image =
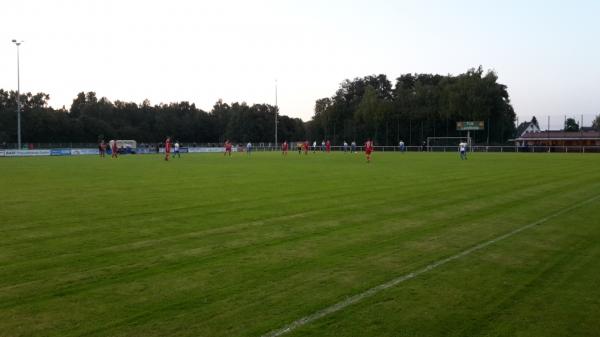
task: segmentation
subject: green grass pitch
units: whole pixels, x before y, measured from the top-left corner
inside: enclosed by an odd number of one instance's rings
[[[165,163],[158,155],[124,156],[116,160],[91,157],[0,158],[0,336],[261,336],[362,292],[576,205],[573,209],[484,248],[447,263],[290,332],[288,336],[599,336],[600,304],[600,156],[591,154],[474,154],[465,162],[453,153],[375,153],[373,163],[366,164],[363,154],[311,154],[303,157],[292,151],[286,159],[278,153],[235,154],[229,159],[220,154],[189,154]]]

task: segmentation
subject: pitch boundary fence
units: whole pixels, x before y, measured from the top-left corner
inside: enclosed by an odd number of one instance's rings
[[[494,146],[474,145],[469,148],[469,152],[486,153],[600,153],[600,146],[528,146],[524,147],[510,146]],[[45,146],[28,150],[0,149],[0,157],[19,156],[68,155],[98,154],[98,149],[96,144],[52,144],[55,145],[64,145],[66,146],[47,147]],[[429,153],[430,152],[445,152],[454,153],[458,152],[458,146],[427,146],[405,146],[403,149],[398,146],[374,146],[376,152],[394,152],[399,153],[408,152],[412,153],[419,152]],[[181,147],[182,153],[212,153],[224,151],[224,147],[217,144],[211,144],[212,146],[184,146]],[[354,147],[348,146],[332,146],[330,152],[344,152],[348,153],[357,152],[363,152],[363,146],[358,146]],[[277,152],[281,151],[281,146],[263,145],[256,145],[251,148],[251,152]],[[144,147],[138,147],[135,151],[139,154],[143,154],[164,153],[164,148],[153,146],[148,146]],[[309,146],[308,153],[320,153],[327,152],[326,148],[319,146],[315,147]],[[293,142],[289,148],[289,153],[298,152],[302,152],[305,150],[297,147]],[[234,147],[234,152],[247,152],[247,148],[243,146]]]

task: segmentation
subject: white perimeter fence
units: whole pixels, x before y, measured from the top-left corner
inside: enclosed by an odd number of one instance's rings
[[[469,152],[510,153],[600,153],[600,146],[528,146],[524,147],[508,146],[482,146],[476,145],[469,148]],[[61,148],[21,150],[0,149],[0,157],[48,156],[94,155],[100,155],[98,150],[95,146],[85,148],[81,147],[73,148],[65,147]],[[458,152],[458,146],[405,146],[403,150],[398,146],[374,146],[376,152],[425,152]],[[180,153],[217,153],[224,152],[224,147],[220,146],[212,146],[208,147],[199,146],[195,147],[180,147]],[[164,153],[164,148],[148,147],[141,147],[134,150],[135,154],[149,154]],[[276,152],[281,151],[281,147],[256,145],[251,148],[251,152]],[[341,146],[331,146],[331,152],[362,152],[364,147],[360,146],[354,148]],[[311,146],[307,152],[314,153],[326,152],[325,147],[318,146],[314,148]],[[233,152],[247,152],[246,146],[233,146]],[[300,148],[295,145],[289,147],[289,152],[301,152],[304,150]]]

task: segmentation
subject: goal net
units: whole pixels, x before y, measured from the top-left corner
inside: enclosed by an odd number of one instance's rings
[[[458,151],[459,144],[463,142],[467,144],[468,151],[471,151],[472,142],[471,137],[427,137],[427,151],[434,152],[432,151],[441,152],[449,152]]]

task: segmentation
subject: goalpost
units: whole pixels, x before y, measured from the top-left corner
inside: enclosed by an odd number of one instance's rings
[[[465,142],[470,153],[472,150],[472,140],[470,136],[464,137],[427,137],[427,151],[432,152],[435,148],[439,147],[443,148],[444,153],[447,148],[452,148],[457,150],[460,142]]]

